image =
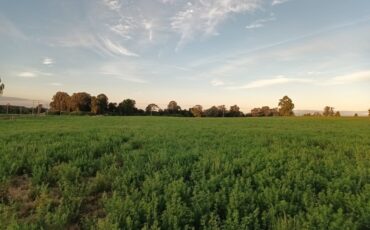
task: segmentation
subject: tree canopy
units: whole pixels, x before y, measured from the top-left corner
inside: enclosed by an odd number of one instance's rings
[[[294,116],[294,114],[293,110],[295,106],[291,99],[287,96],[284,96],[283,98],[279,100],[279,105],[278,103],[279,109],[280,110],[278,110],[281,116]]]

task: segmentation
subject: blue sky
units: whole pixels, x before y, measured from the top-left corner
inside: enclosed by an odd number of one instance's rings
[[[32,0],[1,0],[0,5],[0,75],[7,86],[3,96],[27,98],[48,101],[57,90],[69,92],[85,91],[95,95],[102,92],[107,94],[111,101],[119,102],[126,98],[134,98],[140,108],[150,103],[156,103],[164,108],[170,100],[176,100],[184,109],[200,103],[205,108],[215,105],[239,105],[243,111],[265,105],[275,107],[282,96],[289,95],[295,103],[297,109],[321,109],[327,104],[339,110],[367,110],[370,106],[370,1],[366,0],[155,0]]]

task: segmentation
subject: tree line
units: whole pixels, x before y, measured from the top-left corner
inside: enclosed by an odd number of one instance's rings
[[[278,107],[274,108],[271,108],[267,106],[252,109],[250,113],[243,113],[238,105],[234,105],[227,108],[225,105],[213,106],[205,110],[202,105],[196,105],[188,109],[182,109],[176,101],[170,101],[165,109],[160,108],[157,104],[153,103],[148,104],[144,110],[136,107],[136,101],[132,99],[125,99],[119,103],[109,102],[108,97],[103,93],[96,96],[93,96],[85,92],[79,92],[69,95],[68,93],[59,91],[54,95],[50,104],[50,108],[49,112],[53,114],[71,114],[110,115],[134,115],[169,116],[198,117],[241,117],[246,116],[250,117],[273,116],[294,116],[294,102],[287,96],[285,96],[279,100]]]

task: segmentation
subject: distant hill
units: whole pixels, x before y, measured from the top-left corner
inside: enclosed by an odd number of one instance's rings
[[[368,116],[368,111],[339,111],[342,117],[343,116],[354,116],[355,112],[356,113],[360,116]],[[303,116],[304,114],[311,113],[311,114],[317,112],[323,113],[322,112],[322,110],[294,110],[294,113],[298,116]]]
[[[15,97],[11,97],[1,96],[0,99],[0,105],[5,105],[9,103],[10,105],[19,106],[23,106],[28,107],[37,106],[38,103],[42,104],[44,108],[45,107],[49,107],[49,102],[41,100],[34,100],[22,98]]]

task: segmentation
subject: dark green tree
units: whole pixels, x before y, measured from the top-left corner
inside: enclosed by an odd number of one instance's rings
[[[229,111],[228,116],[233,117],[239,117],[243,116],[242,112],[240,111],[240,107],[236,105],[234,105],[230,107]]]
[[[108,97],[104,94],[100,94],[96,97],[97,101],[97,109],[98,107],[97,113],[100,114],[105,114],[107,112],[108,108]]]
[[[136,104],[135,100],[131,99],[126,99],[122,101],[118,106],[119,113],[122,115],[133,115],[136,111],[137,110],[135,106]]]
[[[204,115],[207,117],[216,117],[220,116],[220,112],[221,112],[216,106],[212,106],[212,107],[204,111]]]
[[[72,111],[83,112],[90,112],[91,110],[91,95],[85,92],[80,92],[78,93],[74,93],[71,97],[71,101],[70,106]]]
[[[146,113],[151,115],[152,117],[153,112],[156,112],[160,109],[159,106],[153,103],[151,104],[150,104],[146,107],[145,111]]]

